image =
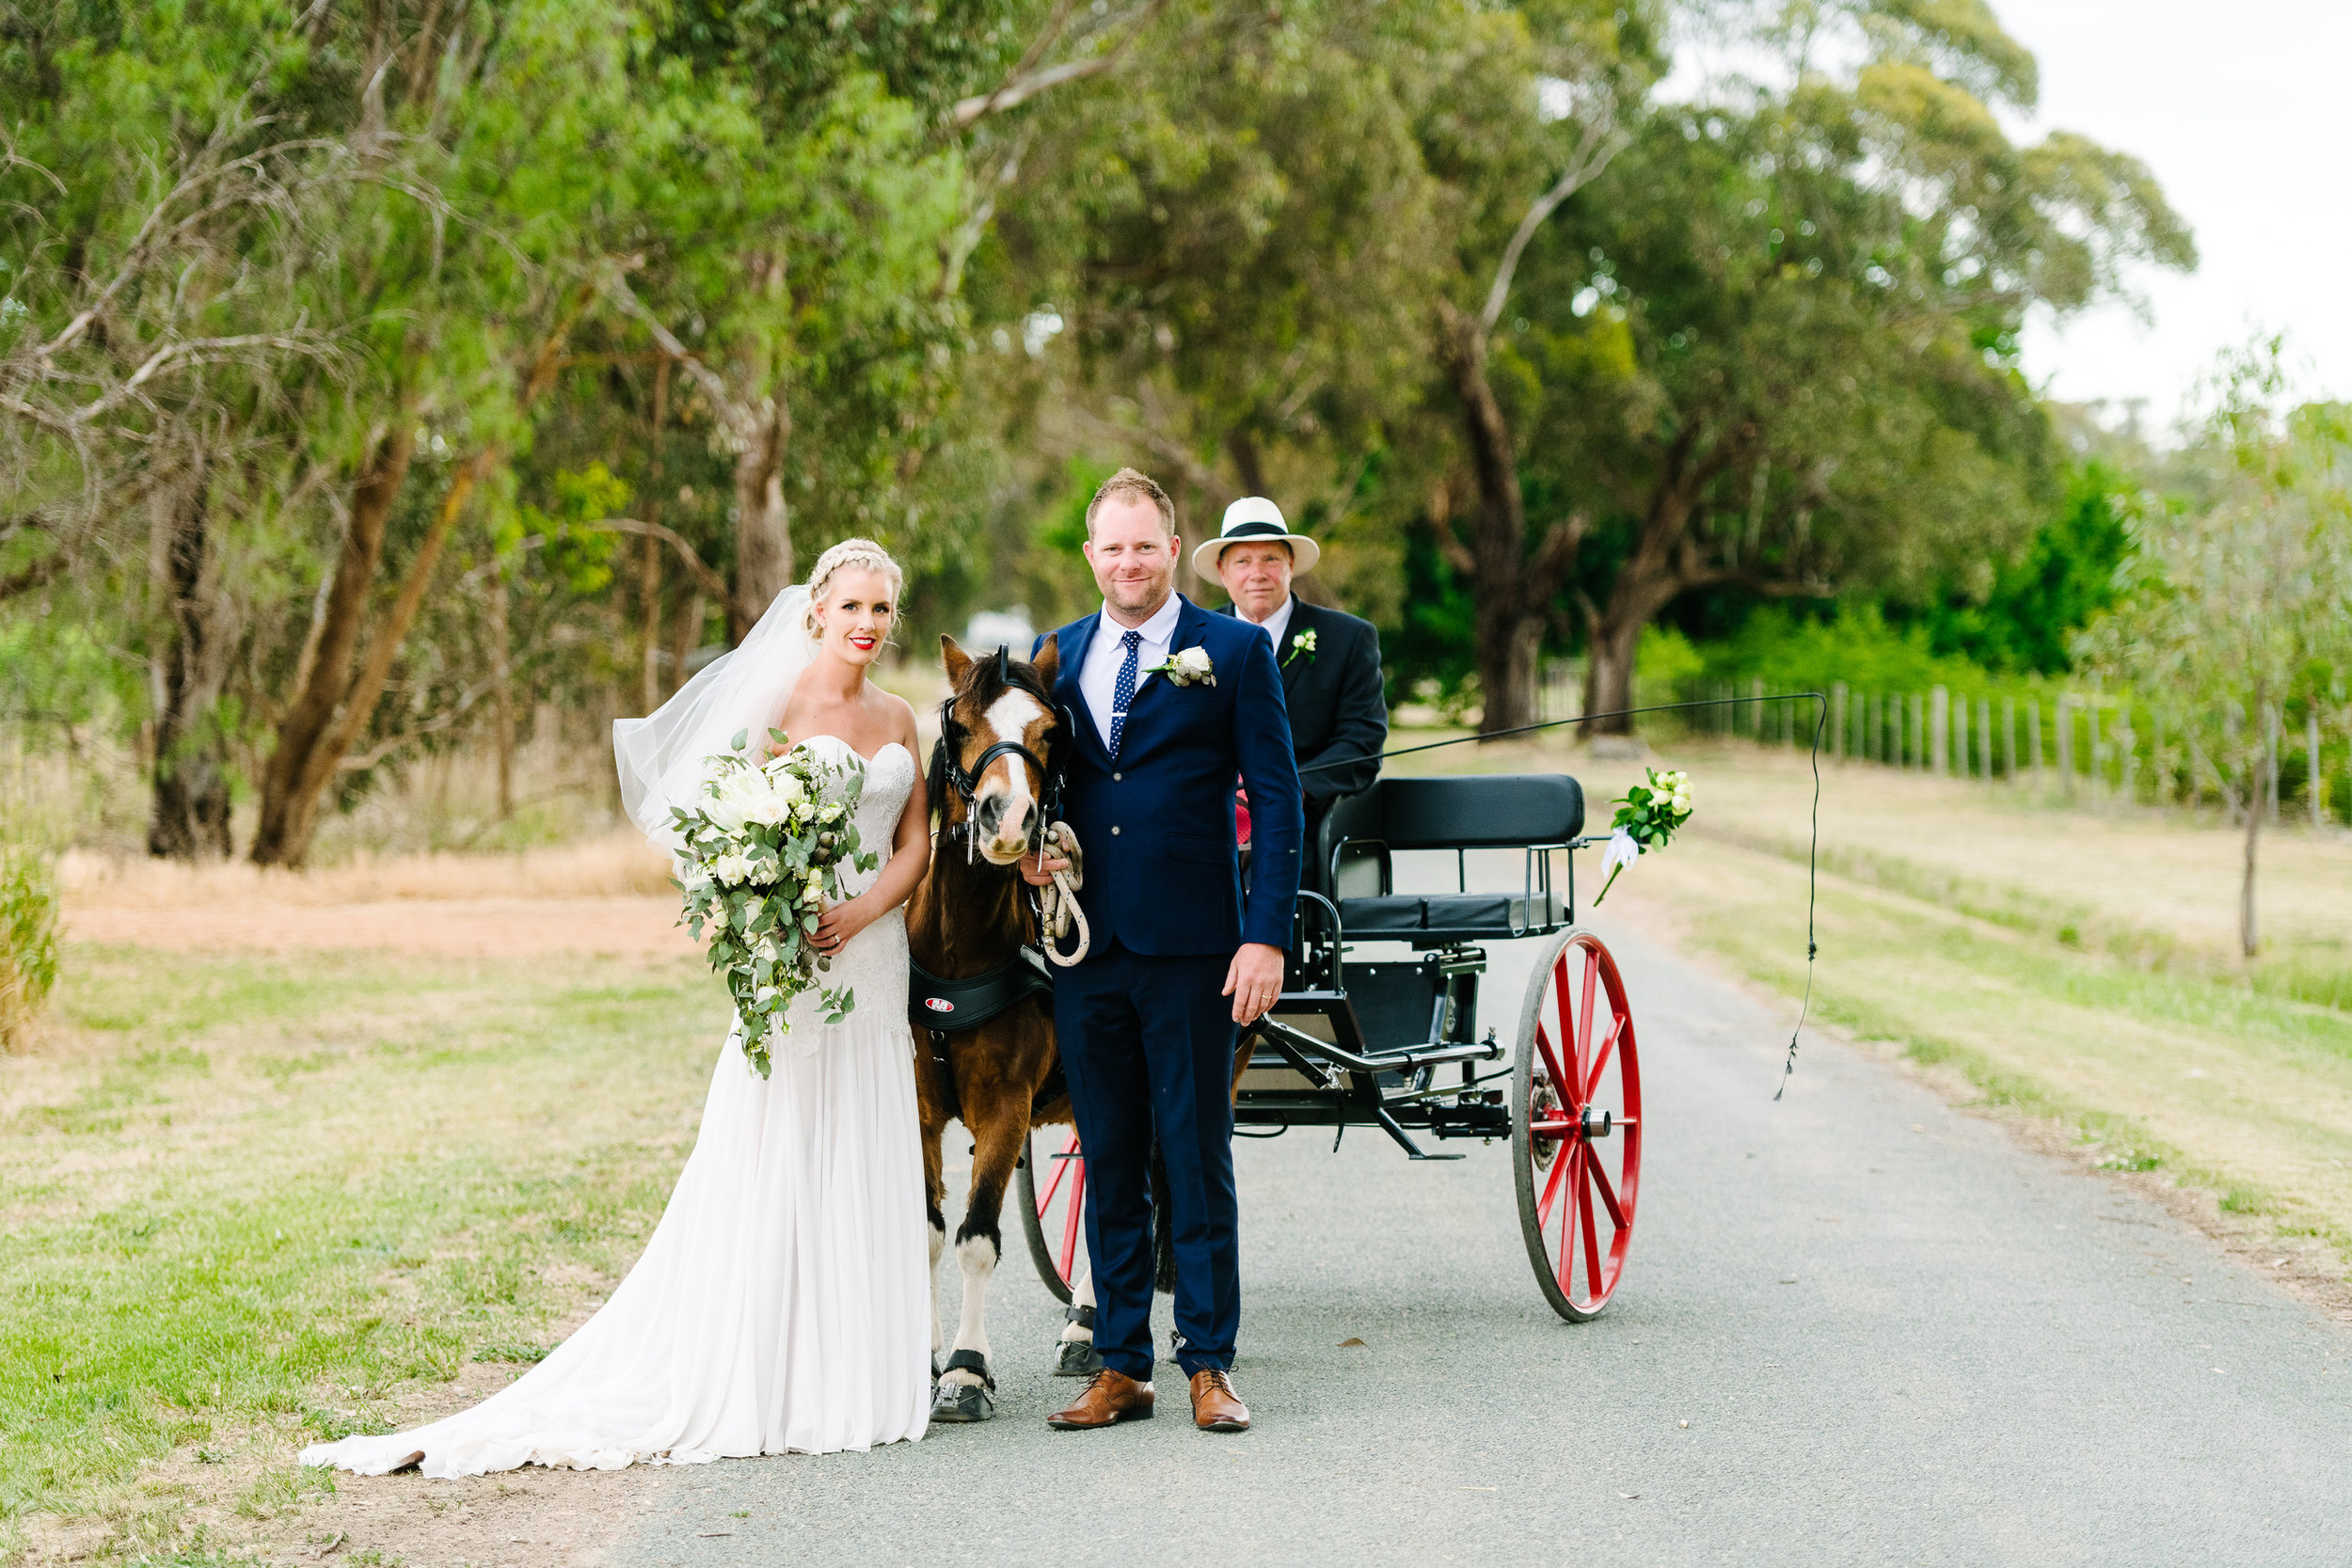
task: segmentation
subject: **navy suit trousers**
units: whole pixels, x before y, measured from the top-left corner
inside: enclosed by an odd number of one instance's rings
[[[1177,1273],[1174,1316],[1179,1363],[1186,1374],[1232,1366],[1239,1316],[1237,1196],[1232,1164],[1231,1085],[1236,1038],[1229,1000],[1219,994],[1231,959],[1223,956],[1140,956],[1117,943],[1057,975],[1055,993],[1057,1033],[1087,1167],[1087,1224],[1096,1301],[1095,1345],[1110,1369],[1148,1381],[1153,1367],[1150,1157],[1155,1133],[1164,1151]]]

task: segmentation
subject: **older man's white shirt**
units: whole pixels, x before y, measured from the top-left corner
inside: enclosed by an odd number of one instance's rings
[[[1280,606],[1263,622],[1251,622],[1267,634],[1274,645],[1279,664],[1283,642],[1296,601],[1295,594],[1286,594]],[[1247,615],[1241,615],[1241,619],[1248,620]]]
[[[1115,619],[1104,604],[1079,673],[1079,689],[1099,735],[1107,745],[1111,735],[1117,677],[1126,654],[1122,636],[1129,629]],[[1143,673],[1168,659],[1183,601],[1181,595],[1171,593],[1159,610],[1136,630],[1139,632],[1136,692],[1140,692],[1150,677]]]

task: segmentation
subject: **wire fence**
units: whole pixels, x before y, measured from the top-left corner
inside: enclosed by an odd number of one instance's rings
[[[1831,684],[1823,757],[1837,764],[1878,766],[1986,784],[2041,791],[2073,802],[2194,806],[2232,804],[2224,781],[2160,708],[2127,694],[2054,688],[2031,693],[1956,690],[1941,684],[1920,690],[1865,690],[1838,681]],[[2313,710],[2294,721],[2274,707],[2262,712],[2265,763],[2255,786],[2258,805],[2274,821],[2299,816],[2315,828],[2352,822],[2352,721],[2330,726]],[[1685,732],[1792,749],[1809,743],[1810,719],[1797,704],[1700,708],[1682,722]],[[1764,679],[1700,678],[1675,683],[1674,697],[1686,702],[1772,695]]]

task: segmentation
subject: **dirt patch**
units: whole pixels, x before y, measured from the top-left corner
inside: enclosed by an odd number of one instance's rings
[[[381,953],[501,958],[563,952],[673,958],[693,951],[687,934],[675,925],[678,908],[674,896],[609,896],[407,900],[326,905],[234,901],[169,908],[68,903],[64,926],[69,941],[185,951],[364,950]]]

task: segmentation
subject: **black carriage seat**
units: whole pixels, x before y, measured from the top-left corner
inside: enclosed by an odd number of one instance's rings
[[[1532,856],[1521,891],[1400,895],[1393,892],[1391,853],[1404,850],[1532,849],[1566,845],[1583,830],[1584,801],[1578,780],[1563,774],[1384,777],[1366,791],[1335,802],[1319,833],[1319,889],[1333,900],[1349,939],[1410,941],[1422,945],[1518,938],[1544,933],[1565,923],[1568,911],[1561,892],[1550,885],[1549,856]]]

